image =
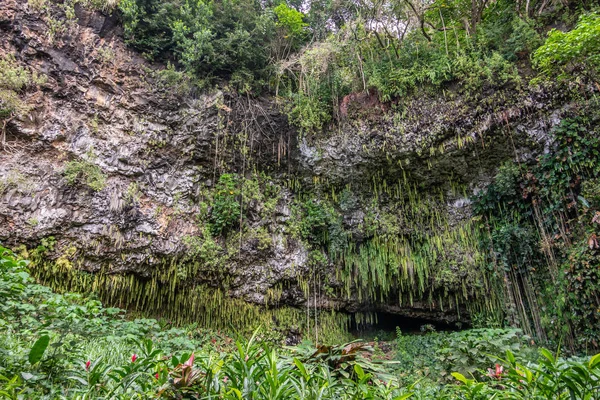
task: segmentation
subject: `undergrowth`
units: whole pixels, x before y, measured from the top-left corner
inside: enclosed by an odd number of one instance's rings
[[[103,307],[98,301],[71,293],[57,294],[33,281],[28,272],[28,261],[20,259],[5,247],[0,247],[0,354],[0,398],[13,399],[61,398],[76,399],[186,398],[193,399],[389,399],[400,400],[408,398],[482,399],[491,397],[522,399],[573,398],[597,399],[600,392],[600,354],[586,360],[563,360],[544,349],[540,349],[540,362],[535,362],[523,338],[514,330],[477,330],[448,334],[404,337],[399,331],[395,345],[398,362],[391,362],[366,343],[359,341],[329,346],[306,343],[296,347],[282,348],[263,340],[259,329],[249,337],[234,337],[189,326],[181,329],[152,319],[125,319],[121,309]],[[435,375],[450,369],[455,381],[444,382],[445,373]],[[435,354],[441,355],[441,368],[436,367]]]

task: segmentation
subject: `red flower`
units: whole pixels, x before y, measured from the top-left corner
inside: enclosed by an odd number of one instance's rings
[[[159,377],[159,373],[156,373],[155,376],[155,377],[158,381]]]
[[[138,357],[136,354],[133,354],[131,357],[131,361],[132,363],[136,361]]]
[[[86,360],[85,367],[86,371],[90,371],[89,370],[91,364],[91,362],[89,359],[87,362]]]
[[[494,378],[500,380],[503,374],[504,373],[503,368],[500,364],[496,364],[495,366],[495,370],[488,368],[488,374],[487,374],[490,378]]]

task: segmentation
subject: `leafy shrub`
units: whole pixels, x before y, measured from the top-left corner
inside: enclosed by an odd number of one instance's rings
[[[157,82],[157,86],[163,90],[173,92],[179,95],[186,95],[190,93],[193,86],[192,81],[188,73],[177,71],[172,63],[169,62],[166,68],[156,72],[155,75]]]
[[[172,0],[122,0],[119,5],[123,18],[126,39],[128,43],[151,59],[169,59],[174,56],[179,66],[201,78],[221,77],[226,78],[236,77],[239,84],[243,83],[239,76],[246,76],[255,83],[254,87],[259,87],[264,84],[268,71],[271,48],[270,44],[275,36],[276,27],[272,10],[266,8],[258,1],[227,0],[218,2],[185,0],[181,2]],[[279,23],[299,34],[302,29],[297,20],[298,16],[279,7],[278,11],[282,19]]]
[[[581,71],[590,73],[594,76],[600,72],[600,13],[590,13],[581,15],[575,29],[565,33],[557,30],[550,31],[544,44],[536,50],[533,57],[534,65],[545,74],[551,76],[559,75],[565,77],[569,70],[581,64]]]
[[[541,37],[533,27],[532,22],[521,18],[513,18],[511,25],[511,32],[510,36],[506,41],[503,54],[505,58],[510,60],[532,54],[542,43]]]
[[[330,105],[318,97],[311,96],[301,93],[294,93],[290,95],[290,103],[286,106],[286,110],[290,123],[299,128],[303,134],[313,133],[321,131],[331,119]]]
[[[197,236],[188,236],[184,237],[184,242],[187,246],[189,251],[186,255],[186,258],[193,261],[197,260],[202,262],[202,266],[204,271],[222,272],[222,268],[225,260],[223,248],[215,241],[209,228],[205,227],[202,233],[201,237]],[[186,272],[180,271],[180,278],[183,279],[189,278]]]
[[[549,350],[541,348],[540,353],[540,362],[536,364],[519,362],[512,351],[506,351],[506,360],[499,360],[500,364],[496,364],[495,368],[488,371],[489,380],[481,381],[467,378],[459,373],[453,373],[454,377],[462,383],[461,388],[462,394],[461,398],[472,399],[502,398],[539,400],[568,398],[575,399],[595,399],[600,389],[600,353],[584,361],[567,361],[553,355]]]
[[[317,244],[326,244],[328,241],[328,236],[330,224],[332,216],[332,211],[325,203],[310,199],[301,204],[304,212],[300,222],[300,232],[302,237],[312,243]]]
[[[46,77],[19,65],[13,55],[9,54],[0,58],[0,120],[7,119],[15,115],[23,115],[27,113],[30,107],[18,97],[20,92],[30,87],[45,84]]]
[[[87,186],[95,191],[101,191],[106,185],[106,177],[98,166],[87,160],[81,160],[79,161],[71,161],[66,164],[64,169],[63,174],[69,185],[74,185],[79,182]]]
[[[517,353],[523,358],[529,357],[526,350],[528,337],[523,335],[516,329],[474,329],[460,332],[455,332],[444,337],[441,348],[439,352],[441,364],[443,368],[442,375],[448,376],[453,371],[476,378],[491,365],[495,364],[497,355],[511,351]]]
[[[308,24],[304,22],[304,14],[290,7],[283,2],[272,9],[277,19],[277,27],[284,29],[286,35],[293,37],[296,45],[300,43],[307,34],[307,30]]]
[[[30,85],[35,84],[39,84],[44,82],[44,78],[36,74],[31,72],[27,69],[18,65],[14,56],[10,54],[0,59],[0,87],[18,92]]]
[[[483,23],[476,39],[476,47],[482,50],[492,51],[496,51],[502,55],[502,57],[509,61],[524,60],[543,42],[535,27],[537,22],[533,19],[525,18],[517,13],[512,4],[508,2],[497,2],[492,8],[490,13],[493,17],[486,19]]]
[[[225,232],[229,228],[239,223],[241,212],[240,205],[238,201],[240,194],[237,175],[229,174],[221,175],[217,184],[210,215],[211,231],[214,235],[219,235]]]
[[[403,379],[402,382],[428,377],[436,380],[442,370],[442,366],[439,361],[438,352],[445,334],[441,333],[429,333],[421,335],[408,335],[402,334],[401,330],[397,327],[397,336],[395,341],[394,360],[398,361],[396,370]]]
[[[382,49],[374,33],[358,23],[341,29],[324,42],[306,47],[284,64],[281,70],[280,81],[285,88],[282,92],[288,101],[286,109],[290,122],[299,128],[303,134],[319,133],[338,113],[338,108],[342,101],[342,97],[350,93],[371,90],[379,95],[381,101],[386,102],[412,95],[420,90],[437,89],[457,83],[462,94],[475,97],[483,88],[497,88],[521,82],[515,64],[498,51],[488,48],[479,48],[470,40],[462,46],[452,44],[452,50],[448,49],[443,36],[430,43],[416,31],[408,34],[403,41],[393,44],[395,51],[394,56],[387,47]],[[536,46],[529,43],[531,31],[527,31],[520,37],[515,36],[512,51],[525,51]],[[514,28],[525,32],[525,27],[520,25]],[[392,42],[398,38],[389,38]],[[498,42],[507,42],[505,38]]]

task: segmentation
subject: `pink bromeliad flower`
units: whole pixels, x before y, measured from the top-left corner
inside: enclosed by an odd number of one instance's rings
[[[89,371],[89,369],[91,365],[91,361],[89,359],[87,362],[86,360],[85,367],[86,371]]]
[[[132,363],[136,361],[138,357],[135,353],[133,355],[132,353],[131,360]]]
[[[504,367],[499,364],[495,364],[495,369],[489,368],[488,367],[488,372],[487,376],[489,376],[491,378],[500,380],[501,379],[504,372],[503,368]]]

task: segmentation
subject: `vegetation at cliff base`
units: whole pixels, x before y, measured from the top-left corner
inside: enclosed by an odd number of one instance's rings
[[[28,272],[28,261],[20,259],[7,249],[0,246],[0,356],[0,398],[11,399],[63,398],[110,399],[150,398],[297,399],[315,398],[330,399],[399,399],[416,398],[471,399],[498,396],[517,399],[578,398],[596,398],[600,390],[600,354],[587,359],[566,361],[551,354],[548,350],[528,348],[527,339],[514,330],[483,330],[457,334],[431,334],[406,337],[399,331],[391,355],[399,360],[392,361],[378,349],[378,341],[371,344],[358,341],[336,346],[315,346],[308,342],[295,347],[278,348],[258,330],[248,338],[237,338],[191,326],[177,329],[164,321],[124,318],[123,311],[115,308],[104,308],[98,301],[73,293],[58,294],[32,280]],[[434,361],[437,354],[441,362]]]
[[[184,328],[172,327],[169,322],[150,319],[126,319],[121,309],[103,307],[98,301],[74,293],[56,294],[47,287],[35,283],[28,273],[28,261],[20,259],[7,249],[0,247],[0,376],[0,399],[62,398],[113,399],[152,398],[301,399],[316,396],[329,399],[356,398],[402,398],[408,390],[399,388],[380,365],[364,357],[370,351],[366,344],[358,342],[339,347],[301,347],[285,351],[277,348],[258,330],[251,337],[235,339],[225,334],[201,329],[192,325]]]

